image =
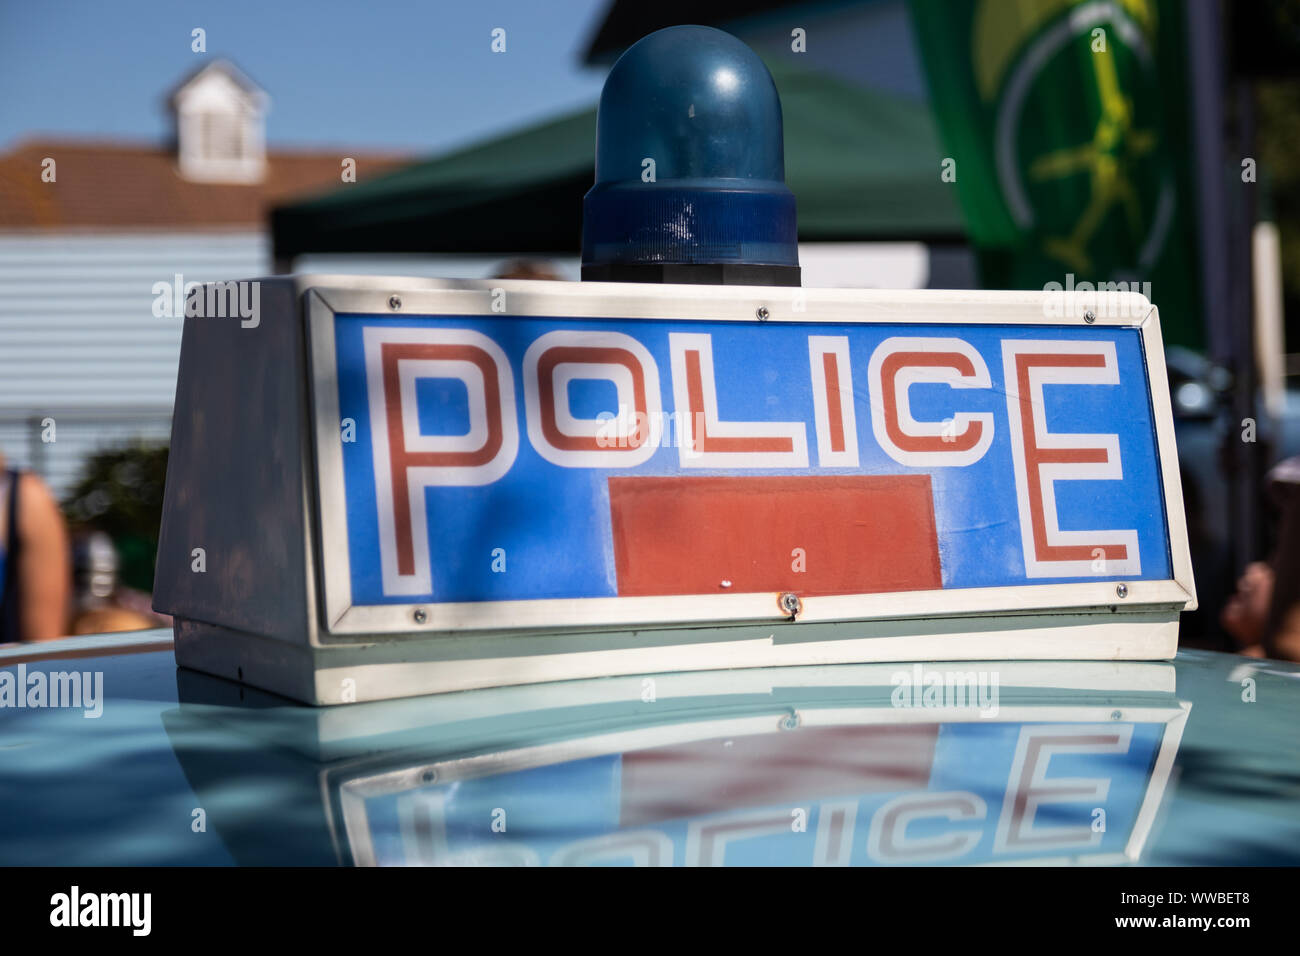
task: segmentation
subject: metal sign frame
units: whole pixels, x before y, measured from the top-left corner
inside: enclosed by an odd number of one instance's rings
[[[361,635],[433,635],[470,632],[537,632],[757,623],[783,619],[774,592],[647,597],[613,597],[453,603],[419,602],[358,606],[352,600],[334,323],[336,314],[387,316],[516,316],[614,320],[622,324],[646,320],[825,324],[994,325],[1133,328],[1139,330],[1156,439],[1173,578],[1129,581],[1122,595],[1115,579],[1069,583],[803,597],[799,622],[880,621],[915,618],[1012,616],[1054,611],[1193,609],[1196,602],[1158,311],[1139,293],[1100,292],[1091,297],[1087,316],[1064,314],[1071,298],[1059,293],[836,290],[597,284],[505,281],[391,280],[391,291],[372,278],[362,287],[310,286],[304,295],[314,453],[312,458],[323,640]],[[496,293],[503,291],[509,304],[505,312],[493,308]]]

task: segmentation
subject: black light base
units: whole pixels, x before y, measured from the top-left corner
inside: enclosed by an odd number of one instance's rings
[[[797,287],[801,285],[801,270],[799,266],[737,264],[583,264],[581,274],[582,281],[605,282],[634,282],[664,284],[693,284]]]

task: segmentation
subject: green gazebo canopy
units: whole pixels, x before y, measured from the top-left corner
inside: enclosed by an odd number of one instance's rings
[[[369,181],[362,181],[272,212],[275,255],[280,258],[316,252],[452,253],[575,252],[581,247],[581,199],[594,181],[595,108],[542,123]],[[927,104],[857,88],[824,75],[773,66],[783,105],[787,181],[798,201],[799,236],[802,241],[963,240],[965,231],[952,185],[941,181],[942,149]]]

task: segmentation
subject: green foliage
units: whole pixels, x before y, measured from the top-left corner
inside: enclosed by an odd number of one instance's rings
[[[80,479],[63,502],[63,510],[71,526],[103,530],[113,539],[121,560],[120,581],[125,586],[147,592],[152,590],[168,454],[167,445],[140,445],[99,452],[86,460]]]

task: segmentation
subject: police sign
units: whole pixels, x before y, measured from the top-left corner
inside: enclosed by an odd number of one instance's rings
[[[221,672],[256,647],[243,680],[285,656],[270,640],[292,643],[315,677],[294,695],[320,702],[349,697],[321,680],[322,663],[363,698],[463,687],[635,671],[846,660],[1169,657],[1176,647],[1177,613],[1195,602],[1156,309],[1137,293],[1103,293],[1082,304],[1057,294],[908,292],[303,277],[263,281],[263,300],[275,303],[256,328],[197,318],[187,320],[160,569],[160,608],[177,616],[178,658],[194,646],[196,666]],[[192,571],[194,548],[204,549],[204,572]]]

